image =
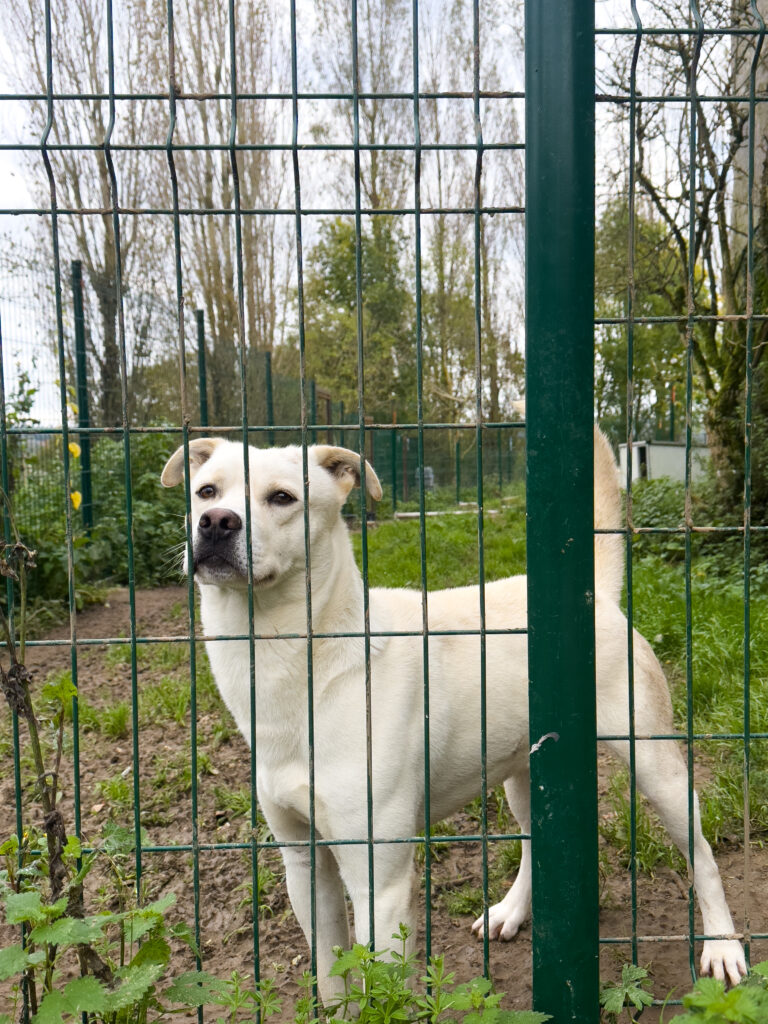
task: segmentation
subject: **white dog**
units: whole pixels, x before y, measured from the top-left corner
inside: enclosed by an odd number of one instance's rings
[[[248,574],[251,570],[255,664],[255,734],[252,738],[249,640],[209,640],[206,647],[218,686],[245,739],[256,744],[258,799],[277,841],[301,844],[282,848],[290,902],[307,938],[311,942],[309,716],[308,663],[311,656],[315,834],[319,840],[364,840],[368,838],[364,588],[340,509],[362,474],[358,453],[324,444],[307,449],[309,542],[305,540],[304,475],[301,448],[249,449],[251,559],[247,553],[243,446],[219,439],[196,439],[189,444],[194,572],[200,592],[202,622],[206,636],[249,635]],[[424,826],[424,711],[422,594],[416,590],[370,589],[371,777],[374,838],[384,840],[417,835]],[[434,822],[452,814],[477,795],[480,787],[480,640],[478,635],[429,635],[429,706],[430,806]],[[487,785],[503,782],[510,807],[523,833],[530,830],[527,643],[525,635],[487,635]],[[346,845],[318,845],[315,850],[317,963],[321,995],[328,1002],[338,991],[328,972],[334,961],[333,947],[350,945],[345,887],[352,901],[357,942],[369,940],[369,848],[363,841]],[[598,732],[607,735],[628,734],[627,625],[618,605],[623,577],[622,538],[603,534],[596,539],[596,641]],[[736,983],[746,970],[743,948],[736,938],[716,864],[701,830],[698,802],[694,797],[694,881],[705,933],[701,970]],[[688,856],[687,769],[675,741],[638,741],[636,747],[637,785],[651,802],[678,848]],[[383,842],[374,847],[374,923],[376,942],[387,943],[400,922],[415,922],[413,844]],[[671,705],[664,675],[647,641],[634,633],[636,731],[640,736],[673,731]],[[429,631],[480,630],[477,586],[428,593]],[[489,910],[489,937],[511,940],[529,914],[531,897],[530,843],[525,840],[519,874],[505,898]],[[607,440],[595,431],[595,526],[608,529],[621,525],[621,506],[616,465]],[[526,577],[518,576],[486,584],[486,625],[490,630],[526,627]],[[169,460],[160,478],[166,487],[182,482],[184,453],[181,447]],[[379,500],[382,487],[367,462],[364,479],[370,495]],[[626,762],[629,744],[611,740],[608,745]],[[308,590],[311,596],[312,643],[307,645]],[[310,581],[304,567],[310,551]],[[481,935],[482,917],[472,927]]]

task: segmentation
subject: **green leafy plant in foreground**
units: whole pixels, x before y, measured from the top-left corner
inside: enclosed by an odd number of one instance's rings
[[[727,991],[723,982],[712,978],[700,978],[695,984],[692,992],[682,998],[685,1013],[674,1016],[673,1021],[677,1024],[749,1024],[764,1024],[768,1019],[768,960],[753,966],[747,977],[737,986]]]
[[[414,986],[414,979],[421,969],[414,954],[405,952],[410,929],[401,924],[399,932],[392,936],[401,948],[391,951],[374,951],[362,944],[356,944],[349,950],[336,949],[336,961],[329,974],[342,980],[343,992],[337,1003],[325,1007],[322,1018],[332,1024],[355,1019],[361,1024],[403,1024],[422,1021],[431,1024],[454,1021],[464,1024],[540,1024],[551,1019],[548,1015],[532,1011],[505,1010],[501,1007],[502,993],[494,993],[490,980],[481,977],[457,986],[454,974],[447,972],[442,955],[432,958],[419,980],[423,989]],[[269,978],[248,989],[242,977],[235,972],[227,982],[203,972],[191,972],[178,979],[164,994],[166,998],[181,999],[188,1004],[217,1006],[226,1014],[217,1018],[219,1024],[234,1024],[240,1011],[258,1012],[266,1019],[282,1010],[282,1004]],[[315,979],[306,971],[301,982],[303,993],[294,1007],[295,1024],[314,1024],[319,1020],[320,1009],[313,995]]]
[[[768,1019],[768,960],[753,966],[741,983],[727,991],[724,982],[713,978],[700,978],[695,984],[692,991],[682,998],[684,1012],[671,1018],[661,1017],[673,1024],[764,1024]],[[647,970],[633,964],[624,964],[619,982],[605,982],[601,984],[600,1002],[603,1020],[608,1024],[617,1024],[625,1019],[631,1024],[639,1020],[643,1010],[653,1002]]]
[[[145,1024],[149,1008],[158,1005],[154,988],[169,965],[171,937],[193,943],[186,925],[168,926],[164,914],[173,901],[172,895],[157,903],[138,907],[134,896],[126,900],[127,878],[122,867],[134,839],[129,830],[107,829],[101,849],[84,856],[79,837],[67,834],[65,821],[58,805],[59,781],[65,728],[78,692],[69,674],[61,674],[45,684],[33,701],[30,673],[25,664],[27,573],[36,567],[36,553],[21,543],[8,502],[5,508],[15,540],[2,545],[0,571],[18,592],[17,634],[1,609],[0,626],[10,664],[7,669],[0,665],[0,688],[10,708],[27,730],[31,753],[30,782],[42,819],[42,828],[9,837],[0,846],[0,896],[4,905],[4,923],[22,928],[23,940],[0,950],[0,982],[19,977],[13,989],[13,1016],[0,1015],[1,1024],[17,1019],[24,1024],[52,1024],[87,1013],[91,1022]],[[85,906],[84,881],[100,853],[111,865],[118,910],[88,915]],[[46,731],[54,738],[51,764],[46,763],[48,746],[42,740]]]
[[[632,964],[623,964],[620,982],[615,983],[601,983],[600,1002],[605,1019],[613,1024],[618,1021],[625,1010],[630,1021],[634,1021],[633,1010],[639,1013],[653,1002],[653,996],[648,987],[648,970]]]

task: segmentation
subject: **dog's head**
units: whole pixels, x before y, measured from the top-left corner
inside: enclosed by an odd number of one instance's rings
[[[217,438],[200,438],[188,444],[191,506],[193,569],[197,582],[232,587],[245,587],[248,575],[244,454],[243,445]],[[261,588],[273,586],[288,575],[305,569],[305,534],[303,461],[301,447],[262,449],[248,447],[252,565],[253,583]],[[361,460],[359,454],[341,447],[317,444],[307,450],[310,537],[314,540],[339,522],[339,512],[352,488],[361,483]],[[184,446],[172,455],[161,474],[161,483],[168,488],[184,480]],[[376,501],[382,496],[381,484],[367,461],[364,469],[366,489]]]

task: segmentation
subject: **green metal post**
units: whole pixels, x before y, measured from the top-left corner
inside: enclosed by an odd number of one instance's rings
[[[460,505],[461,475],[460,450],[460,443],[457,439],[455,443],[455,472],[456,494],[456,504]]]
[[[538,0],[526,4],[526,355],[529,644],[533,887],[533,1008],[551,1014],[557,1023],[598,1021],[598,881],[594,619],[593,484],[594,49],[594,6],[591,0]]]
[[[199,399],[200,425],[204,427],[208,426],[207,382],[205,337],[204,322],[204,311],[199,308],[196,312],[198,359]]]
[[[74,260],[71,264],[71,276],[73,297],[78,418],[78,425],[83,432],[79,435],[80,451],[81,480],[80,487],[82,499],[81,512],[84,529],[89,535],[93,527],[93,507],[91,465],[91,439],[88,431],[90,426],[88,396],[85,339],[85,328],[82,287],[82,261]]]
[[[397,508],[397,431],[393,428],[391,432],[391,451],[392,505],[393,516],[396,512]]]
[[[497,458],[498,470],[499,496],[501,497],[503,490],[503,471],[502,448],[502,435],[501,428],[497,428],[496,432],[497,436]]]
[[[316,383],[314,379],[309,379],[310,415],[310,420],[314,428],[317,423],[317,406]],[[313,428],[310,432],[311,436],[311,444],[317,444],[317,430]]]
[[[267,350],[264,354],[265,362],[265,387],[266,409],[266,421],[269,426],[273,427],[275,423],[274,414],[273,391],[273,381],[272,372],[271,351]],[[274,446],[275,442],[275,431],[270,429],[267,433],[269,446]]]

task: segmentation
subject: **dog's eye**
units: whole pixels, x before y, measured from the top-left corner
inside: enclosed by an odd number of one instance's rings
[[[216,496],[216,488],[212,485],[205,485],[196,491],[197,496],[203,500],[209,500]]]
[[[296,502],[297,499],[291,494],[282,490],[278,490],[270,494],[267,500],[269,504],[275,505],[286,506]]]

